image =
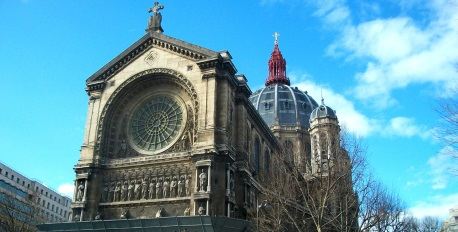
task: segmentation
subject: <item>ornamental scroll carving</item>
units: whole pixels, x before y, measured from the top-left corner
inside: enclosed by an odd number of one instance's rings
[[[126,202],[148,200],[174,198],[186,197],[190,196],[189,186],[190,188],[191,177],[189,169],[180,169],[160,168],[152,171],[148,170],[141,170],[137,169],[115,172],[108,172],[105,176],[100,199],[102,203],[121,202]]]
[[[111,132],[105,127],[109,124],[113,114],[112,109],[116,109],[117,102],[122,99],[128,86],[138,80],[164,81],[168,83],[172,83],[185,91],[190,100],[186,104],[187,115],[186,128],[178,141],[171,147],[164,152],[176,152],[189,150],[197,139],[198,118],[197,117],[199,110],[199,101],[197,93],[193,85],[184,75],[174,70],[163,68],[153,68],[137,73],[124,82],[115,90],[106,103],[101,113],[99,123],[97,129],[97,133],[95,145],[95,155],[99,157],[104,157],[108,154],[111,154],[109,158],[118,158],[136,156],[140,155],[127,144],[125,134],[123,134],[119,137],[116,137],[116,141],[113,145],[113,141],[103,140]],[[116,147],[114,151],[111,150],[114,145]]]

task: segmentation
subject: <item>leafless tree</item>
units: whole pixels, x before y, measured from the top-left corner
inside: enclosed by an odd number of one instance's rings
[[[451,97],[453,98],[444,99],[440,101],[439,106],[436,111],[437,111],[442,120],[441,121],[436,134],[439,140],[441,140],[447,146],[451,148],[448,151],[452,157],[458,159],[458,97]],[[458,96],[458,89],[455,90],[454,96]],[[457,174],[458,174],[458,170],[451,170]]]
[[[6,191],[4,192],[0,192],[0,231],[17,232],[30,232],[37,231],[35,225],[44,221],[39,215],[39,208],[33,196],[29,194],[24,194],[23,196],[11,193]]]
[[[259,226],[259,231],[339,231],[343,232],[360,231],[403,231],[402,227],[406,224],[403,220],[405,211],[401,200],[396,194],[392,194],[378,182],[371,177],[364,157],[366,150],[359,140],[349,135],[342,138],[341,146],[335,147],[333,151],[337,156],[332,157],[328,156],[320,170],[315,173],[302,173],[286,158],[288,154],[279,154],[272,157],[274,169],[264,185],[262,200],[266,203],[259,208],[256,222]]]

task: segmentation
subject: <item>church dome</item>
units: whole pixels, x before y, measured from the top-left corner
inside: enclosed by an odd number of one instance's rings
[[[328,106],[324,105],[324,103],[318,107],[313,110],[310,117],[310,122],[316,119],[321,118],[328,118],[337,119],[337,117],[334,110]]]
[[[254,92],[250,98],[251,102],[262,117],[269,127],[273,125],[286,126],[302,126],[308,129],[309,125],[309,118],[311,113],[318,105],[314,99],[305,92],[300,91],[297,87],[290,87],[290,81],[286,75],[286,61],[283,57],[278,45],[278,34],[275,33],[276,37],[272,53],[268,63],[269,73],[265,83],[265,87]]]
[[[295,88],[285,84],[278,83],[274,83],[254,92],[250,99],[251,102],[262,117],[269,127],[275,124],[282,126],[302,126],[308,128],[309,126],[309,118],[311,113],[318,105],[314,99],[305,92],[300,91],[297,87]]]

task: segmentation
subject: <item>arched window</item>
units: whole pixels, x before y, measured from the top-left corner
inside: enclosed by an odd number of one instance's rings
[[[260,142],[259,138],[256,138],[254,144],[254,149],[253,154],[254,152],[253,163],[254,161],[253,165],[256,172],[257,173],[259,173],[260,165],[260,153],[261,151],[260,146]]]
[[[264,159],[264,170],[266,174],[270,172],[270,154],[268,149],[265,150]]]
[[[285,157],[288,162],[292,162],[293,160],[293,143],[291,141],[287,140],[284,142],[284,146],[285,156],[287,157]]]

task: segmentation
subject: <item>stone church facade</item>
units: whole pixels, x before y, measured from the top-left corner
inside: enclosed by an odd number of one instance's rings
[[[74,221],[88,221],[100,219],[150,218],[170,216],[213,215],[246,219],[250,211],[256,210],[258,198],[263,190],[259,180],[271,171],[270,161],[273,156],[283,153],[288,155],[305,174],[317,173],[326,164],[323,157],[332,155],[330,144],[339,143],[339,130],[338,121],[334,111],[323,103],[319,105],[305,92],[291,86],[286,74],[286,62],[279,49],[277,39],[269,63],[269,73],[265,87],[253,93],[248,86],[246,77],[237,73],[229,52],[217,52],[164,35],[161,25],[160,5],[155,4],[146,34],[123,52],[86,80],[89,99],[86,126],[80,158],[75,167],[76,175],[74,201],[72,205]]]

